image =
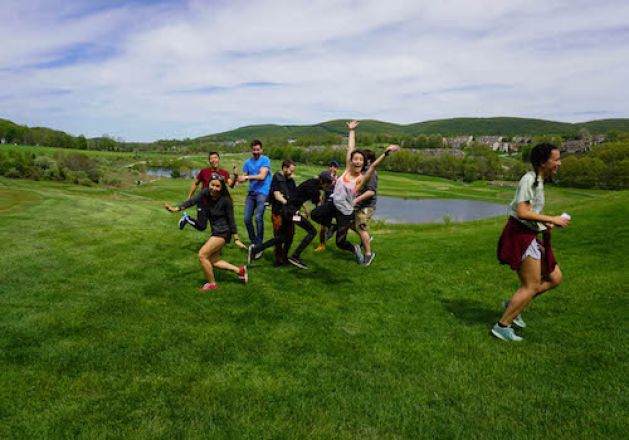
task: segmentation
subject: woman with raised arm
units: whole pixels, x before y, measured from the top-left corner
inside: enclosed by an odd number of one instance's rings
[[[240,247],[244,247],[238,238],[233,209],[233,203],[227,189],[225,179],[220,174],[213,174],[210,179],[209,186],[194,197],[174,207],[164,202],[164,207],[172,213],[178,212],[196,204],[203,197],[207,197],[206,214],[211,226],[211,236],[198,252],[198,257],[208,282],[201,287],[200,291],[206,291],[218,288],[213,271],[214,267],[236,273],[241,281],[246,284],[248,280],[247,267],[243,266],[237,267],[221,259],[220,251],[226,243],[230,242],[233,235],[236,244]]]
[[[534,147],[531,152],[531,162],[533,170],[526,173],[520,180],[513,200],[509,208],[509,218],[499,240],[497,253],[500,264],[508,264],[518,275],[521,284],[509,301],[504,303],[504,314],[491,330],[493,336],[506,341],[520,341],[524,339],[514,333],[511,323],[521,328],[526,326],[521,315],[534,297],[556,287],[561,282],[562,274],[553,254],[550,239],[550,231],[554,226],[567,227],[570,221],[570,216],[566,214],[551,216],[542,214],[544,203],[544,180],[555,176],[561,164],[559,149],[554,145],[543,143]],[[537,237],[540,232],[543,236],[543,243]]]
[[[364,185],[368,182],[378,166],[388,155],[399,150],[399,145],[389,145],[383,154],[374,161],[363,175],[362,171],[365,160],[364,154],[360,150],[356,150],[356,138],[355,131],[359,124],[359,121],[351,121],[346,123],[349,131],[345,170],[337,180],[332,197],[332,202],[321,205],[312,212],[312,219],[329,228],[332,218],[336,218],[336,244],[338,248],[351,252],[355,255],[356,261],[360,264],[364,263],[360,245],[352,245],[347,239],[348,232],[354,220],[354,200]]]

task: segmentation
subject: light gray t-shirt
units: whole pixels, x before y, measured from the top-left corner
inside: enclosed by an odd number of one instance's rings
[[[533,212],[541,215],[544,205],[544,185],[542,176],[536,176],[535,171],[529,171],[520,180],[513,200],[509,206],[509,215],[513,217],[530,228],[537,231],[542,231],[547,228],[542,222],[528,221],[519,219],[517,215],[517,205],[522,202],[529,202]],[[536,187],[532,187],[536,179],[538,183]]]

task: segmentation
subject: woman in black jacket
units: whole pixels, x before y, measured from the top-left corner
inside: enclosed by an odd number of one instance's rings
[[[206,214],[211,226],[211,236],[199,251],[198,257],[208,281],[200,288],[201,292],[218,288],[213,271],[214,267],[236,273],[241,281],[246,284],[248,280],[247,267],[243,266],[237,267],[221,259],[220,252],[226,243],[230,242],[233,235],[236,245],[243,246],[238,237],[236,225],[234,220],[233,203],[228,191],[223,177],[218,174],[213,174],[208,187],[194,197],[182,203],[176,208],[164,202],[164,208],[173,213],[181,211],[198,203],[202,197],[207,197]]]

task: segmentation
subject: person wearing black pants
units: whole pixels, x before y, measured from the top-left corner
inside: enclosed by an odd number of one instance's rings
[[[331,185],[333,180],[331,175],[327,170],[320,174],[318,178],[308,179],[298,186],[281,210],[282,222],[278,236],[259,245],[250,245],[248,253],[248,262],[253,261],[255,255],[272,246],[292,242],[295,224],[306,231],[306,235],[297,248],[288,259],[288,262],[302,269],[307,269],[307,266],[300,258],[301,253],[315,237],[318,231],[313,226],[300,211],[305,202],[309,200],[316,205],[320,203],[321,196],[320,191],[326,191]]]
[[[371,178],[379,165],[386,157],[400,149],[398,145],[389,145],[381,156],[376,159],[368,168],[364,174],[362,172],[365,161],[365,154],[361,151],[356,149],[356,138],[355,131],[360,122],[351,120],[347,125],[349,132],[346,159],[346,168],[342,175],[338,178],[335,184],[331,203],[327,203],[313,212],[313,219],[321,224],[329,227],[332,217],[336,218],[337,223],[336,244],[338,248],[353,253],[358,264],[363,264],[364,259],[359,245],[352,245],[347,239],[348,232],[354,221],[354,212],[356,196]]]

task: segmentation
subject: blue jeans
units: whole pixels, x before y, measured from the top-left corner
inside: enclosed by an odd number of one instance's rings
[[[267,199],[267,195],[254,192],[249,192],[245,201],[244,220],[247,230],[250,242],[255,245],[259,245],[263,243],[264,225],[264,220],[265,204]],[[254,228],[252,219],[254,214],[255,211],[256,225],[256,231]]]

